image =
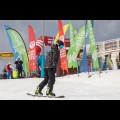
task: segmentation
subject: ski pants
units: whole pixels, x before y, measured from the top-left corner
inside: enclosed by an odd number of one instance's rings
[[[48,84],[47,88],[48,86],[50,89],[49,93],[50,92],[52,92],[53,88],[54,83],[55,85],[55,73],[54,73],[52,68],[44,68],[44,76],[45,76],[43,81],[39,84],[39,91],[41,92],[44,87]]]
[[[10,70],[7,75],[7,79],[10,79],[11,74]]]
[[[22,78],[22,70],[18,70],[18,78]]]

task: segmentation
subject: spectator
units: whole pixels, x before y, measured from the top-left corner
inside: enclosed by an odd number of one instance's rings
[[[105,58],[103,62],[103,66],[102,69],[103,71],[107,69],[107,57],[109,56],[105,55]]]
[[[111,58],[111,54],[109,54],[107,58],[107,69],[112,70],[112,65],[113,63]]]
[[[16,62],[15,60],[16,68],[18,71],[18,78],[22,78],[22,74],[23,68],[22,66],[23,62],[19,57]]]
[[[11,69],[11,64],[10,61],[7,65],[7,79],[10,79],[11,78],[11,74],[12,68]]]
[[[7,79],[7,72],[6,65],[3,70],[3,79]]]
[[[118,56],[116,58],[117,69],[120,69],[120,60]]]
[[[88,68],[88,72],[92,71],[91,70],[91,61],[89,57],[87,60]]]

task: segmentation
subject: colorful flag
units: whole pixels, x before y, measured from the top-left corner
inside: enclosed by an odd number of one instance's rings
[[[74,47],[75,49],[75,37],[76,31],[73,27],[72,25],[72,21],[70,19],[69,23],[70,33],[70,45],[67,55],[68,60],[69,59],[69,55],[72,51]],[[68,64],[68,68],[71,68],[72,66],[72,64]]]
[[[36,42],[36,55],[39,56],[41,51],[42,51],[43,47],[43,43],[42,36],[40,36]]]
[[[23,65],[25,73],[29,73],[28,57],[27,50],[23,39],[19,32],[12,28],[8,26],[7,25],[7,29],[6,30],[8,34],[10,39],[13,43],[15,48],[19,55],[19,56],[23,62]]]
[[[61,20],[58,20],[58,27],[59,35],[59,39],[63,41],[64,43],[64,49],[63,47],[60,51],[60,56],[61,68],[62,70],[66,70],[68,74],[68,65],[66,53],[66,49],[64,37],[64,34],[62,22]]]
[[[12,51],[14,55],[14,60],[17,60],[19,58],[19,54],[15,47],[15,46],[10,36],[7,31],[7,29],[11,28],[10,27],[5,25],[3,26],[5,27],[8,38],[9,41],[11,46]]]
[[[87,22],[86,20],[85,30],[85,34],[86,38],[85,36],[84,46],[82,58],[81,65],[81,70],[85,72],[89,71],[88,70],[87,57],[86,49],[86,45],[88,41],[88,29]]]
[[[68,60],[68,64],[69,68],[73,67],[74,68],[78,68],[77,57],[78,54],[84,42],[85,38],[85,24],[78,32],[75,36],[74,45],[71,46],[74,46],[70,48],[69,47],[70,51],[69,50],[67,56]]]
[[[93,68],[98,70],[99,69],[99,65],[97,51],[96,43],[95,39],[94,32],[92,24],[92,21],[90,20],[87,21],[88,25],[88,31],[90,44],[92,56],[93,62]]]
[[[32,26],[28,25],[28,30],[29,36],[28,34],[29,38],[29,69],[30,71],[34,71],[36,74],[37,66],[36,62],[37,64],[36,59],[36,39],[34,29],[33,30]]]
[[[70,19],[69,24],[70,28],[69,26],[70,30],[70,48],[76,47],[73,45],[75,45],[75,41],[74,37],[75,39],[75,34],[73,33],[75,33],[74,29],[72,25],[72,21]]]
[[[69,26],[69,24],[67,24],[63,26],[64,36]],[[56,43],[59,38],[59,32],[58,32],[54,40],[54,44],[56,44]]]

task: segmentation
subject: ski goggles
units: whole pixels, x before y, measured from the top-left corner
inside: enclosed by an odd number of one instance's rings
[[[64,45],[60,45],[60,47],[59,45],[60,49],[64,48]]]

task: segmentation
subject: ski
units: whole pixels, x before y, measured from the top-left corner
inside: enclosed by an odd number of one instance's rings
[[[42,97],[55,98],[64,98],[65,96],[64,95],[56,96],[50,96],[42,95],[40,96],[39,94],[39,96],[35,94],[27,93],[26,92],[27,95],[35,97]]]

